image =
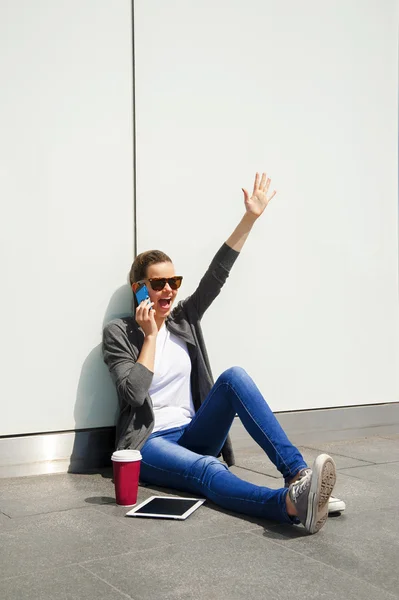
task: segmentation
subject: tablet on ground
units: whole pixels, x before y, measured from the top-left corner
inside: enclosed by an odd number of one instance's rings
[[[175,497],[171,496],[152,496],[126,513],[126,516],[133,517],[149,517],[171,519],[184,520],[196,510],[205,502],[205,499]]]

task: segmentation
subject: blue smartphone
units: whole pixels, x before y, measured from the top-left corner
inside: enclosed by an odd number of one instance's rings
[[[148,289],[144,283],[140,283],[134,291],[138,304],[145,300],[150,299],[148,291]]]

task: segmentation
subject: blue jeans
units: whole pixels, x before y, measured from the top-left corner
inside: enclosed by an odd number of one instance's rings
[[[217,380],[204,402],[188,425],[154,433],[148,439],[142,448],[141,480],[150,484],[177,489],[205,497],[223,508],[249,515],[285,522],[293,522],[286,509],[286,487],[276,490],[246,482],[235,475],[217,458],[225,441],[236,413],[251,436],[265,452],[287,481],[307,466],[300,452],[292,445],[254,382],[244,370],[238,367],[233,367],[224,372]]]

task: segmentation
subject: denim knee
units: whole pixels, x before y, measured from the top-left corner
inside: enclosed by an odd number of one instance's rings
[[[186,474],[201,482],[209,486],[211,479],[212,481],[213,476],[222,471],[228,470],[227,466],[220,462],[217,458],[208,455],[204,455],[194,462],[191,467]]]
[[[219,377],[216,383],[224,383],[226,384],[234,382],[238,380],[247,379],[249,376],[245,370],[241,367],[237,366],[233,366],[224,371]]]

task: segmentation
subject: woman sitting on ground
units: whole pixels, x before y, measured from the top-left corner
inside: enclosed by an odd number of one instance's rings
[[[135,308],[135,317],[116,319],[104,328],[103,345],[104,358],[116,385],[120,407],[117,429],[117,449],[138,448],[142,452],[141,480],[152,485],[168,487],[203,496],[226,509],[253,516],[289,523],[302,523],[309,533],[316,533],[326,523],[330,495],[336,480],[336,471],[333,459],[325,454],[319,455],[310,470],[297,448],[292,445],[254,382],[242,368],[234,367],[222,373],[214,385],[200,324],[204,313],[218,295],[255,222],[261,215],[275,192],[268,197],[270,181],[265,174],[257,174],[252,195],[244,190],[245,214],[237,227],[217,253],[194,293],[171,310],[183,277],[176,275],[172,260],[160,251],[149,251],[138,255],[131,268],[130,279],[133,290],[144,281],[150,297]],[[275,489],[254,485],[239,478],[227,468],[235,462],[229,432],[236,413],[252,437],[260,446],[284,477],[285,487]],[[221,454],[228,466],[216,458]]]

